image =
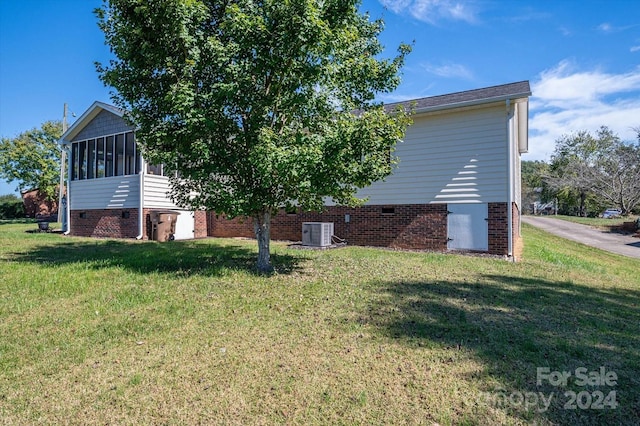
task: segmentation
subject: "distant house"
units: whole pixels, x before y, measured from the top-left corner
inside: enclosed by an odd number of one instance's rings
[[[21,198],[22,196],[25,212],[25,216],[31,218],[38,218],[53,221],[57,220],[57,212],[58,210],[57,201],[47,199],[47,196],[38,189],[34,189],[21,192]]]
[[[399,162],[391,176],[360,191],[359,197],[368,197],[367,204],[358,208],[347,208],[327,203],[324,212],[281,212],[272,219],[272,239],[300,241],[302,222],[333,222],[335,235],[353,244],[413,249],[475,251],[516,257],[520,246],[520,155],[528,150],[528,98],[531,94],[529,82],[514,83],[419,99],[404,103],[413,106],[415,114],[404,141],[396,146]],[[168,180],[157,167],[147,164],[136,150],[134,130],[124,123],[121,111],[111,106],[97,102],[63,135],[62,143],[70,148],[70,229],[72,234],[83,235],[144,238],[148,236],[149,211],[158,208],[179,209],[167,198]],[[252,221],[239,219],[229,220],[211,213],[183,211],[179,218],[184,236],[253,237]]]

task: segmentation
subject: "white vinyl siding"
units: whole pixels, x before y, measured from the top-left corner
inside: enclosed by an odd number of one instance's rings
[[[169,178],[164,176],[158,175],[144,174],[144,208],[154,209],[171,210],[179,213],[177,217],[175,239],[178,240],[194,238],[194,213],[191,211],[184,210],[174,204],[169,197]]]
[[[392,175],[383,182],[378,182],[358,192],[358,197],[369,197],[368,204],[378,205],[385,204],[466,203],[506,202],[508,194],[507,143],[507,130],[506,111],[503,103],[494,106],[415,116],[413,124],[408,128],[405,140],[397,145],[396,152],[399,162]]]
[[[165,209],[180,209],[171,200],[169,197],[169,178],[164,176],[154,175],[144,175],[144,208]]]
[[[140,192],[139,175],[131,175],[127,176],[120,176],[95,179],[71,181],[69,184],[70,204],[70,210],[109,209],[134,208],[139,208]]]

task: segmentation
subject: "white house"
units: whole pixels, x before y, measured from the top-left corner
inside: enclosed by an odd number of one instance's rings
[[[327,205],[323,212],[282,212],[273,218],[271,234],[273,239],[300,240],[302,222],[333,222],[335,235],[353,244],[445,251],[450,250],[476,251],[517,257],[520,244],[520,155],[528,150],[528,98],[531,94],[529,82],[523,81],[508,84],[408,101],[403,103],[414,108],[413,124],[407,129],[405,140],[397,145],[396,152],[400,162],[388,178],[361,190],[358,195],[369,199],[363,207],[355,208]],[[156,209],[178,209],[167,197],[168,178],[163,176],[161,168],[148,165],[136,150],[134,131],[122,120],[122,110],[97,102],[63,135],[61,142],[70,149],[69,194],[70,233],[77,235],[148,238],[149,234],[149,211]],[[183,212],[179,217],[181,233],[176,238],[211,236],[253,236],[252,221],[230,220],[212,214]]]
[[[363,207],[352,209],[328,204],[322,213],[298,212],[292,215],[282,212],[273,219],[271,233],[274,239],[300,240],[301,225],[305,222],[333,222],[335,235],[353,244],[443,251],[452,250],[475,251],[516,257],[521,247],[520,234],[521,192],[520,155],[528,151],[528,99],[531,93],[528,81],[507,84],[403,102],[414,109],[413,123],[407,130],[405,139],[395,147],[399,163],[389,178],[361,190],[358,195],[369,199]],[[251,236],[253,232],[249,223],[210,217],[209,236]]]
[[[96,101],[62,136],[60,142],[67,151],[69,160],[67,198],[67,220],[69,232],[73,235],[85,236],[146,239],[151,238],[151,225],[150,212],[169,210],[180,213],[177,217],[175,239],[185,239],[206,236],[206,212],[194,212],[182,210],[168,198],[169,178],[164,175],[162,166],[151,165],[141,156],[135,141],[135,131],[123,120],[123,111],[113,106]]]

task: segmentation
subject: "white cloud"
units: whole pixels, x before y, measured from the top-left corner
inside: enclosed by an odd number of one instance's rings
[[[638,69],[625,74],[608,74],[597,70],[593,71],[574,71],[574,65],[566,60],[559,63],[555,68],[543,71],[540,75],[540,79],[535,86],[535,96],[543,100],[547,106],[564,107],[578,107],[601,102],[602,97],[622,92],[636,91],[640,89],[640,73]]]
[[[640,51],[640,45],[636,46],[632,46],[630,49],[630,52],[635,52]]]
[[[562,35],[567,37],[573,35],[573,32],[569,29],[566,27],[562,26],[558,28],[559,31]]]
[[[613,28],[611,24],[606,22],[601,24],[597,27],[599,31],[605,32],[612,32],[613,30]]]
[[[636,140],[636,135],[632,128],[640,126],[640,67],[626,73],[618,74],[605,73],[600,70],[577,70],[575,65],[568,61],[563,61],[554,68],[541,72],[538,79],[532,83],[532,95],[530,107],[530,154],[523,158],[527,160],[540,159],[548,159],[554,150],[556,140],[563,135],[583,130],[594,131],[605,124],[624,140]]]
[[[637,25],[615,26],[610,23],[606,22],[604,22],[597,27],[598,30],[604,33],[611,33],[620,32],[628,30],[637,26]]]
[[[473,73],[467,68],[461,64],[450,63],[446,63],[441,65],[427,64],[423,65],[424,69],[428,72],[435,75],[442,77],[449,78],[460,78],[464,79],[469,80],[473,78]]]
[[[407,13],[417,19],[431,24],[435,24],[442,20],[454,20],[465,21],[471,23],[476,22],[477,18],[474,2],[467,0],[378,0],[382,5],[397,14]]]

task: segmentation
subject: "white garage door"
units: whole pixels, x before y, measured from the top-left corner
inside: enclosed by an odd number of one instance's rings
[[[488,251],[488,245],[488,206],[486,203],[480,204],[448,204],[447,207],[450,213],[448,215],[448,242],[447,247],[451,250],[467,250]]]
[[[177,240],[190,239],[194,239],[194,213],[190,211],[179,211],[180,214],[177,216],[175,238]]]

